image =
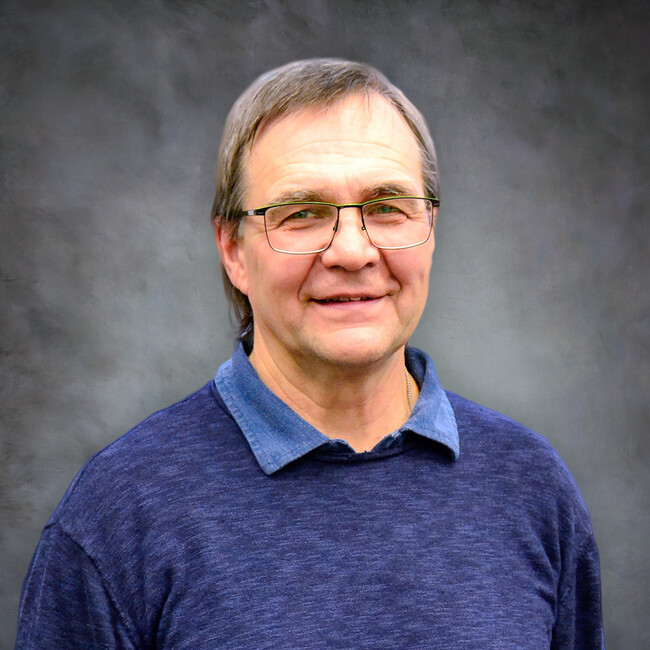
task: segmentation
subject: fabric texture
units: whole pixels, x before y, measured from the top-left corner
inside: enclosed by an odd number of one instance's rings
[[[369,452],[357,454],[343,442],[326,440],[299,450],[300,437],[278,456],[278,433],[286,428],[283,411],[261,412],[267,396],[256,373],[244,372],[248,405],[243,411],[262,417],[257,443],[249,441],[230,409],[234,401],[219,377],[181,402],[155,414],[95,456],[80,471],[47,524],[24,583],[16,648],[535,648],[603,648],[598,556],[586,507],[566,466],[543,438],[503,416],[440,389],[431,362],[421,352],[408,351],[408,369],[423,389],[411,418],[436,423],[435,432],[408,423]],[[235,354],[230,367],[249,362]],[[260,447],[270,452],[258,462]]]

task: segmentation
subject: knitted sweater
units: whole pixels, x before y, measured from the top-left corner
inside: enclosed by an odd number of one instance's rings
[[[598,556],[586,507],[566,466],[543,438],[507,418],[450,393],[446,394],[457,426],[460,451],[458,456],[446,445],[406,428],[390,444],[360,455],[335,442],[321,445],[269,475],[263,469],[213,381],[181,402],[152,416],[95,456],[80,471],[45,528],[24,585],[17,648],[211,648],[535,648],[599,648],[603,646]],[[417,404],[427,409],[425,390]],[[428,377],[415,375],[421,386]]]

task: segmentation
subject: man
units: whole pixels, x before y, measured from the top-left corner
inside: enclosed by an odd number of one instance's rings
[[[602,648],[598,557],[587,510],[566,467],[543,439],[501,415],[441,390],[431,361],[420,351],[405,347],[425,307],[439,201],[437,166],[433,145],[423,118],[403,94],[372,67],[338,60],[298,61],[260,77],[241,97],[230,112],[221,147],[213,221],[227,292],[239,317],[241,345],[209,384],[180,403],[154,415],[94,457],[78,475],[46,527],[25,582],[17,646],[28,648],[271,648]]]

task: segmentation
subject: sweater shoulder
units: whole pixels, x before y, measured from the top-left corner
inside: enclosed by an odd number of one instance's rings
[[[451,392],[446,392],[457,421],[460,441],[460,458],[465,460],[477,475],[486,475],[489,480],[499,482],[507,493],[517,493],[523,502],[528,500],[542,506],[556,510],[559,516],[571,521],[577,532],[590,533],[591,526],[589,513],[575,480],[566,464],[555,449],[544,436],[507,416]]]
[[[80,521],[87,521],[92,510],[112,509],[128,502],[131,506],[157,498],[172,486],[179,486],[191,480],[192,472],[199,474],[208,460],[214,470],[214,461],[224,457],[219,448],[225,447],[232,449],[241,438],[238,428],[213,385],[209,382],[177,403],[156,412],[92,456],[77,473],[48,523],[59,523],[65,531],[73,537]]]
[[[504,452],[523,452],[528,455],[533,454],[563,464],[557,452],[544,436],[507,416],[501,413],[476,403],[452,392],[446,391],[447,396],[452,407],[462,442],[473,444],[496,446]]]
[[[205,439],[207,430],[222,426],[231,419],[218,393],[214,388],[213,382],[209,382],[201,388],[175,403],[150,415],[141,422],[91,457],[82,469],[80,473],[109,469],[112,464],[119,466],[123,463],[133,463],[153,455],[159,460],[163,457],[166,450],[172,449],[176,455],[179,450],[179,446],[195,444]]]

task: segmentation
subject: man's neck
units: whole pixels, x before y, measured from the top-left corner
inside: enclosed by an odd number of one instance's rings
[[[268,349],[261,345],[254,348],[250,356],[251,363],[266,386],[303,418],[328,437],[345,440],[356,452],[369,451],[384,437],[401,426],[409,417],[412,405],[417,399],[419,386],[411,376],[407,382],[403,346],[388,359],[362,366],[335,365],[322,363],[298,363],[293,359],[279,359],[269,353]]]

